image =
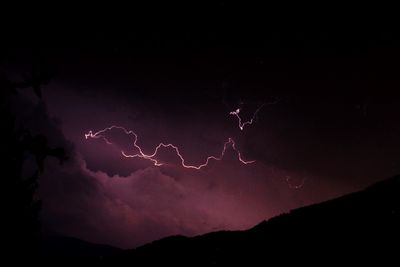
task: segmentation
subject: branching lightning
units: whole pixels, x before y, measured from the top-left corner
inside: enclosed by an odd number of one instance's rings
[[[184,157],[181,153],[178,146],[170,143],[160,143],[155,147],[153,152],[149,154],[144,153],[141,147],[137,144],[139,136],[131,130],[127,130],[125,127],[114,125],[95,132],[91,131],[84,135],[86,139],[92,138],[93,139],[103,139],[107,144],[111,145],[115,144],[106,137],[106,132],[116,129],[121,130],[127,135],[133,137],[133,147],[137,152],[133,154],[127,153],[123,150],[120,151],[124,158],[141,158],[150,161],[155,166],[161,166],[166,164],[157,159],[160,148],[169,148],[173,150],[180,160],[181,167],[188,169],[200,170],[208,165],[212,160],[217,161],[221,161],[225,155],[226,150],[230,147],[235,151],[238,159],[244,165],[250,164],[255,162],[255,160],[244,160],[242,157],[241,152],[237,149],[235,141],[230,136],[224,143],[220,154],[208,156],[202,164],[196,165],[187,164]],[[245,126],[253,124],[257,118],[257,114],[261,109],[267,105],[278,103],[278,99],[273,102],[264,103],[256,109],[251,119],[247,121],[243,121],[239,114],[242,109],[239,108],[229,113],[231,115],[237,117],[239,128],[242,132],[245,128]],[[285,178],[286,182],[291,189],[301,189],[305,183],[306,179],[305,177],[298,183],[294,183],[292,177],[286,176]]]
[[[238,120],[238,125],[239,129],[243,131],[246,125],[250,125],[254,123],[257,117],[258,112],[265,106],[268,105],[276,104],[278,101],[278,99],[276,99],[276,100],[272,102],[264,103],[256,109],[251,119],[247,121],[243,121],[239,114],[241,112],[241,108],[237,108],[236,110],[230,112],[229,115],[235,116]]]
[[[104,134],[108,131],[115,129],[123,130],[125,134],[133,136],[133,144],[134,148],[136,148],[138,152],[134,154],[128,154],[121,150],[122,155],[127,158],[140,158],[148,160],[152,162],[156,166],[161,166],[165,164],[160,162],[156,159],[159,148],[169,148],[173,149],[178,157],[180,158],[181,166],[188,169],[194,169],[199,170],[207,166],[211,160],[221,161],[223,158],[228,147],[230,146],[236,152],[238,160],[243,164],[247,165],[255,162],[254,160],[250,161],[247,161],[243,159],[239,150],[237,149],[235,141],[231,137],[224,143],[223,148],[219,156],[208,156],[203,164],[197,165],[191,165],[187,164],[178,147],[172,144],[159,143],[151,154],[145,154],[142,149],[137,143],[138,139],[138,135],[136,133],[121,126],[114,125],[96,132],[90,131],[86,134],[85,133],[85,138],[102,139],[108,144],[113,144]]]
[[[241,130],[243,131],[245,126],[247,125],[251,125],[254,121],[258,112],[264,105],[263,103],[257,110],[256,110],[252,118],[248,121],[242,122],[242,119],[239,114],[241,110],[242,109],[238,108],[234,111],[230,112],[229,114],[237,117],[238,121],[238,125],[240,129]]]

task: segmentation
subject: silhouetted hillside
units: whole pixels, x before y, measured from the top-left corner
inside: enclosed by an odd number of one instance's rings
[[[263,222],[246,231],[221,231],[191,238],[180,236],[173,236],[156,241],[133,250],[120,250],[109,246],[97,245],[71,238],[55,238],[45,239],[42,248],[42,253],[48,261],[55,263],[66,262],[88,262],[95,265],[108,266],[178,266],[225,266],[230,265],[249,266],[269,265],[291,263],[301,264],[310,263],[322,266],[333,263],[338,264],[360,263],[375,260],[381,265],[389,262],[393,264],[398,262],[399,233],[400,175],[374,185],[364,190],[322,203],[300,208]]]
[[[41,259],[50,263],[59,264],[66,261],[69,262],[81,262],[82,260],[94,263],[98,263],[100,261],[106,256],[113,255],[120,251],[120,249],[107,245],[95,244],[81,240],[76,238],[59,236],[47,236],[42,238],[40,244],[40,253]]]
[[[191,238],[179,236],[166,238],[138,248],[134,250],[128,250],[107,259],[107,263],[114,264],[125,263],[145,265],[160,264],[167,265],[206,266],[242,264],[243,266],[263,264],[292,262],[297,263],[316,263],[323,266],[332,262],[347,264],[351,262],[357,263],[364,262],[374,259],[381,263],[398,260],[399,235],[400,175],[372,186],[362,191],[318,204],[294,210],[290,212],[263,222],[248,231],[227,231],[217,232]]]

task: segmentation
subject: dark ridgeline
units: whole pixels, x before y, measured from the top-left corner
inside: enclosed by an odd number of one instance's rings
[[[4,257],[14,262],[22,260],[32,260],[38,256],[39,251],[40,225],[38,219],[38,214],[40,209],[41,203],[36,194],[35,194],[40,174],[44,171],[44,161],[47,156],[53,156],[62,161],[66,160],[66,155],[63,148],[50,148],[46,136],[41,134],[33,135],[31,131],[22,125],[18,125],[16,118],[12,112],[10,107],[11,103],[11,98],[17,96],[19,90],[33,89],[37,97],[41,97],[40,85],[48,82],[48,76],[44,77],[38,68],[34,67],[31,75],[27,76],[21,81],[15,82],[10,80],[6,74],[0,72],[0,88],[1,94],[0,113],[1,129],[0,133],[1,161],[2,170],[1,181],[1,215],[3,227],[3,233],[1,236]],[[23,170],[28,158],[34,158],[36,162],[36,171],[29,175],[24,174]]]
[[[348,264],[352,262],[358,263],[376,260],[381,264],[389,262],[399,262],[400,192],[400,175],[371,186],[360,192],[351,194],[329,201],[297,209],[264,222],[247,231],[221,231],[191,238],[180,236],[166,238],[138,248],[134,250],[128,250],[106,259],[105,263],[115,266],[124,263],[154,266],[160,265],[167,266],[228,266],[250,266],[266,265],[277,263],[316,263],[322,266],[331,263]]]
[[[399,263],[398,252],[399,248],[400,176],[396,176],[367,188],[367,189],[325,202],[297,209],[263,222],[249,230],[243,231],[220,231],[190,238],[182,236],[173,236],[162,239],[132,250],[119,250],[110,246],[96,245],[74,239],[61,237],[44,240],[42,249],[47,262],[89,263],[104,266],[264,266],[289,263],[302,264],[312,263],[321,266],[333,263],[343,265],[353,263],[357,264],[375,261],[381,266],[390,262],[395,266]]]

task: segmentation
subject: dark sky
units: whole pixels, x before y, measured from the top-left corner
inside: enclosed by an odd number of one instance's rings
[[[380,19],[376,24],[373,16],[349,21],[321,16],[304,23],[302,16],[270,17],[271,11],[250,16],[233,15],[226,4],[220,3],[210,8],[212,15],[192,18],[190,13],[173,23],[171,18],[147,19],[114,16],[83,24],[72,19],[53,29],[49,22],[42,25],[23,25],[5,29],[6,42],[1,59],[1,69],[17,79],[21,73],[29,71],[33,62],[56,74],[53,80],[43,88],[43,101],[39,101],[28,91],[15,98],[15,111],[26,126],[48,135],[52,144],[65,146],[71,154],[70,161],[62,166],[49,159],[40,183],[39,193],[44,202],[41,215],[43,232],[75,236],[86,240],[130,248],[172,234],[194,235],[222,229],[245,229],[273,216],[294,208],[332,198],[356,190],[400,172],[399,79],[399,33],[394,23]],[[183,169],[172,150],[164,149],[158,158],[167,164],[156,168],[148,160],[123,158],[121,150],[132,151],[132,138],[117,130],[106,132],[115,145],[108,145],[101,139],[85,139],[83,135],[90,130],[97,131],[113,125],[119,125],[138,133],[138,144],[149,154],[160,141],[177,145],[188,164],[199,165],[210,155],[218,155],[228,137],[233,138],[244,159],[256,161],[245,166],[239,162],[233,149],[229,147],[222,161],[212,161],[208,167],[198,171]],[[240,107],[243,119],[247,121],[262,104],[276,101],[261,108],[254,123],[241,131],[236,118],[228,114]]]

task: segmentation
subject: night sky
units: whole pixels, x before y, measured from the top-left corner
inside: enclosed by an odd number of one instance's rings
[[[65,24],[55,30],[39,26],[14,28],[7,31],[7,45],[3,48],[0,69],[17,80],[32,67],[32,62],[39,62],[40,68],[56,73],[50,83],[42,88],[43,97],[40,101],[28,89],[13,98],[14,108],[20,123],[38,133],[46,133],[52,146],[62,146],[68,151],[69,160],[61,166],[55,159],[46,160],[44,173],[40,177],[38,193],[43,202],[40,218],[43,233],[77,237],[84,240],[127,248],[132,248],[169,235],[181,234],[191,236],[218,230],[247,229],[268,218],[301,206],[326,200],[361,189],[375,182],[400,173],[399,76],[399,31],[391,23],[327,21],[313,20],[306,24],[291,20],[271,18],[243,22],[240,17],[231,16],[225,4],[219,4],[212,8],[217,21],[206,23],[181,20],[177,22],[133,19],[92,21],[85,25]],[[138,158],[125,158],[120,152],[135,153],[132,136],[116,129],[105,132],[111,146],[102,139],[84,138],[89,131],[96,132],[112,125],[122,126],[138,135],[137,143],[146,154],[151,154],[160,142],[175,144],[188,165],[200,165],[210,156],[219,156],[226,141],[231,137],[243,159],[255,163],[241,164],[233,147],[228,146],[221,161],[210,160],[208,166],[199,170],[183,168],[174,150],[169,148],[161,149],[156,158],[165,165],[156,166],[149,160]],[[262,104],[252,124],[240,129],[237,118],[229,114],[240,107],[240,117],[248,121]]]

